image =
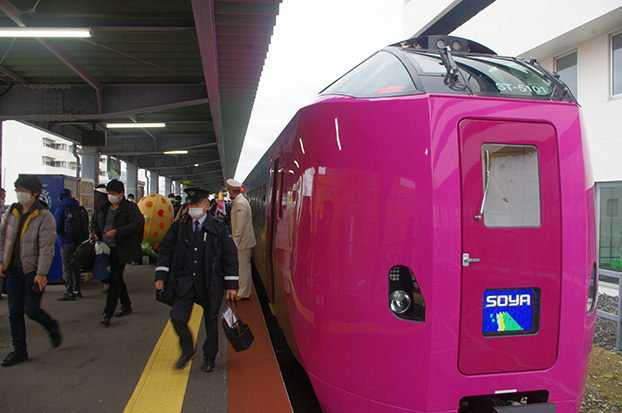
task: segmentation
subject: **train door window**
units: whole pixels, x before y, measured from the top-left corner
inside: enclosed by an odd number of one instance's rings
[[[282,218],[283,214],[283,205],[284,201],[283,190],[284,172],[282,169],[280,172],[280,176],[279,195],[279,218]]]
[[[612,65],[612,95],[618,95],[622,94],[622,32],[613,36],[612,37],[612,55],[611,59]]]
[[[560,75],[560,79],[569,87],[575,97],[577,97],[577,88],[578,84],[577,77],[577,51],[570,53],[556,59],[556,72]]]
[[[408,95],[418,93],[422,93],[415,89],[414,83],[407,70],[397,57],[390,53],[380,51],[353,69],[321,92],[323,94],[343,95],[361,98],[366,98]]]
[[[541,225],[540,178],[537,146],[530,145],[512,145],[487,143],[481,146],[482,158],[483,194],[482,202],[484,223],[487,227],[537,227]]]

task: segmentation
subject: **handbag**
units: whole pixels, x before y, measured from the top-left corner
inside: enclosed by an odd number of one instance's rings
[[[159,290],[156,289],[156,300],[170,306],[173,306],[174,300],[174,298],[171,293],[165,289]]]
[[[78,272],[81,269],[90,269],[93,267],[95,255],[95,240],[96,239],[92,238],[86,241],[85,241],[78,246],[72,258],[71,264],[73,268],[78,268]]]
[[[225,334],[228,340],[235,352],[247,350],[251,345],[254,340],[254,337],[249,326],[243,322],[239,316],[239,312],[237,306],[237,301],[229,300],[234,302],[236,311],[234,312],[230,305],[225,310],[222,314],[222,326]]]
[[[111,271],[110,258],[109,254],[110,250],[105,243],[100,241],[96,241],[95,246],[95,256],[93,266],[93,274],[94,278],[95,278],[103,283],[109,283]],[[106,253],[106,248],[109,253]]]

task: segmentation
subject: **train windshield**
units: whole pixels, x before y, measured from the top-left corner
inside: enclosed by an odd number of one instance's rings
[[[469,56],[453,54],[452,56],[456,63],[462,78],[454,85],[449,86],[454,90],[462,85],[465,90],[464,81],[473,94],[485,96],[499,96],[517,98],[544,99],[574,101],[571,93],[565,93],[565,87],[551,80],[537,70],[515,59],[495,56]],[[426,88],[438,85],[438,77],[446,75],[447,71],[439,54],[419,52],[409,52],[408,56],[421,70],[420,77]]]

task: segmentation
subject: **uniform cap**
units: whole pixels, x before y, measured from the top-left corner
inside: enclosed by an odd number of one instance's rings
[[[184,191],[186,192],[187,196],[187,203],[192,204],[200,202],[206,198],[208,197],[210,192],[208,190],[196,187],[192,187],[190,188],[185,188]]]
[[[242,184],[238,181],[234,179],[230,178],[232,179],[228,179],[226,182],[227,185],[232,188],[237,189],[242,187]]]

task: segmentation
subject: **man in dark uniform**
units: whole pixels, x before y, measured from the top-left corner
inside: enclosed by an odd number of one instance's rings
[[[206,213],[210,205],[208,199],[209,191],[198,188],[186,188],[188,211],[181,219],[173,222],[159,246],[155,275],[155,289],[160,290],[164,289],[167,296],[173,298],[173,305],[170,315],[173,326],[179,337],[182,354],[176,365],[176,369],[182,369],[193,356],[194,352],[191,333],[187,325],[195,302],[203,307],[206,332],[206,339],[203,345],[203,372],[210,372],[215,370],[215,359],[218,349],[218,317],[224,291],[227,299],[235,299],[238,286],[238,271],[237,250],[229,231],[223,222]]]

